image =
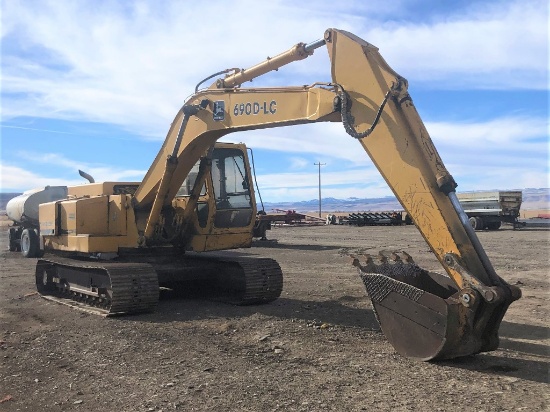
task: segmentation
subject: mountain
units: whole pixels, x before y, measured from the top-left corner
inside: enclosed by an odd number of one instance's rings
[[[354,197],[346,199],[322,198],[322,211],[327,212],[343,212],[366,211],[382,211],[403,210],[396,198],[391,196],[379,198],[366,198],[362,199]],[[528,188],[524,189],[510,189],[513,190],[522,190],[522,210],[544,209],[546,210],[550,209],[550,188]],[[287,210],[294,210],[302,212],[310,212],[319,210],[319,202],[317,198],[316,200],[289,202],[264,202],[264,206],[267,212],[274,209]]]
[[[327,198],[322,198],[322,210],[336,212],[350,212],[362,210],[378,211],[385,210],[401,210],[402,208],[394,196],[386,196],[388,197],[366,199],[354,198],[343,199]],[[268,202],[264,202],[264,206],[266,210],[278,209],[282,210],[315,211],[319,209],[319,202],[317,198],[313,200],[293,202],[282,202],[276,203]]]
[[[523,190],[523,194],[522,199],[523,199],[522,206],[523,209],[550,209],[550,188],[528,188]]]
[[[7,203],[14,197],[15,197],[21,194],[22,193],[0,193],[0,211],[5,211]]]
[[[330,197],[322,199],[322,210],[326,212],[382,211],[398,210],[402,210],[401,206],[394,196],[390,196],[379,198],[361,198],[352,197],[345,199],[338,199]],[[523,196],[522,210],[526,210],[543,209],[550,210],[550,188],[527,188],[522,190]],[[304,212],[313,211],[317,211],[319,206],[318,199],[312,199],[314,200],[289,202],[264,202],[264,206],[267,212],[274,209],[287,210],[294,210]],[[6,207],[7,202],[14,197],[20,195],[20,193],[0,193],[0,211],[4,211]]]

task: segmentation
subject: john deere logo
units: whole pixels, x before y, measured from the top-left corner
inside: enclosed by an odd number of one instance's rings
[[[214,102],[213,111],[213,120],[216,121],[223,121],[225,117],[225,102],[223,101],[216,101]]]

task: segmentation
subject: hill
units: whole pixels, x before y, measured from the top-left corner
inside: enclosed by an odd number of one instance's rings
[[[402,210],[401,206],[395,197],[390,196],[379,198],[350,198],[346,199],[322,198],[322,210],[325,212],[345,212],[347,213],[357,211],[379,211]],[[526,189],[510,189],[513,190],[522,190],[523,195],[522,210],[546,210],[550,209],[550,188],[528,188]],[[292,202],[264,202],[265,209],[269,211],[273,209],[290,210],[305,212],[317,211],[319,207],[318,199],[313,200]]]
[[[22,193],[0,193],[0,211],[5,211],[7,203],[14,197],[19,195]]]

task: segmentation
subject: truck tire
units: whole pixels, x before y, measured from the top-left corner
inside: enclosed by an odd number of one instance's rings
[[[16,237],[16,231],[14,228],[10,228],[9,230],[8,228],[8,244],[9,242],[8,250],[11,252],[17,251],[18,247],[18,245]]]
[[[469,220],[470,224],[474,230],[482,230],[484,227],[484,223],[482,218],[478,217],[470,217]]]
[[[27,258],[31,258],[38,257],[40,250],[38,235],[36,233],[33,229],[23,229],[21,237],[21,252],[23,256]]]
[[[501,222],[499,221],[495,221],[497,222],[491,222],[487,223],[487,226],[488,230],[498,230],[501,226]]]

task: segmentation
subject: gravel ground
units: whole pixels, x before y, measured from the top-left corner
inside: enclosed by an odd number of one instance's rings
[[[363,286],[347,255],[351,251],[376,253],[380,250],[402,250],[412,255],[421,266],[433,270],[441,269],[415,227],[376,227],[320,226],[312,227],[276,227],[268,234],[272,241],[255,243],[253,248],[239,250],[234,253],[271,257],[278,260],[286,276],[282,298],[263,306],[237,307],[203,300],[163,297],[156,313],[106,319],[41,299],[34,291],[34,261],[6,251],[6,238],[0,239],[0,309],[1,331],[0,410],[7,411],[250,411],[537,411],[549,409],[549,230],[512,230],[509,226],[494,232],[479,232],[479,236],[499,275],[522,288],[523,298],[511,305],[501,327],[501,347],[497,351],[444,362],[418,362],[398,356],[379,330]]]

